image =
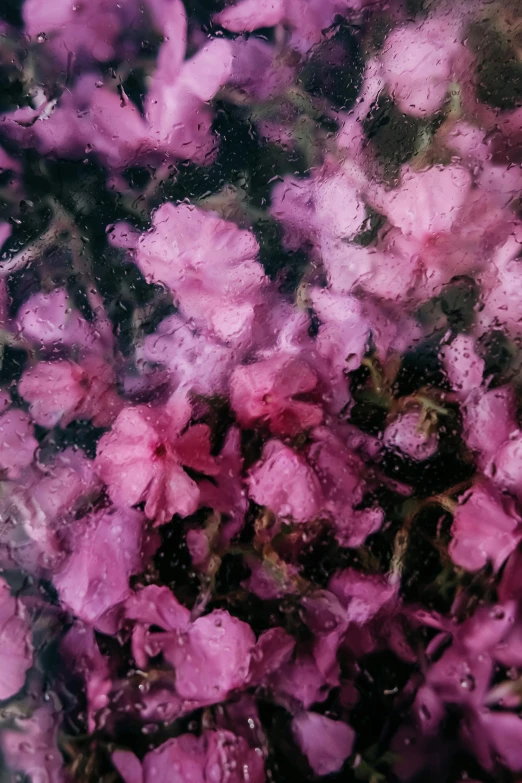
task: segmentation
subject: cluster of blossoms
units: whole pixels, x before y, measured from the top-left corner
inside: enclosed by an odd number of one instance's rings
[[[507,782],[522,774],[522,433],[520,422],[522,311],[522,170],[522,20],[511,0],[454,5],[393,0],[185,0],[29,0],[0,12],[0,69],[8,86],[0,109],[0,753],[7,781],[162,783],[281,783],[312,780]]]

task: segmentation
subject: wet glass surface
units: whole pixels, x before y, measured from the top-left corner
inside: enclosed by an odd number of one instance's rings
[[[0,783],[303,783],[320,779],[377,783],[516,783],[522,774],[522,509],[521,358],[522,8],[516,0],[455,4],[438,0],[3,0],[0,17]]]

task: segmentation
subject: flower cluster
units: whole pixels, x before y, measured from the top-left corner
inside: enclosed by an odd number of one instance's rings
[[[522,313],[521,18],[510,0],[454,7],[442,0],[425,9],[400,0],[238,0],[234,2],[24,0],[19,14],[0,10],[0,70],[7,85],[0,121],[0,749],[8,780],[149,783],[281,783],[312,780],[413,781],[515,780],[522,771],[522,437],[520,418]]]

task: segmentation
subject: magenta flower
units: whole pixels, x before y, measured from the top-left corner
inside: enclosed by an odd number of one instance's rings
[[[87,704],[87,724],[89,732],[94,732],[98,725],[98,717],[108,707],[113,683],[111,677],[111,664],[109,659],[101,654],[93,627],[76,621],[61,642],[60,649],[63,657],[74,673],[84,681]]]
[[[250,626],[234,617],[224,610],[216,610],[191,622],[188,610],[180,604],[168,589],[149,586],[130,598],[126,605],[126,616],[137,620],[133,635],[133,651],[138,665],[144,666],[148,658],[162,653],[164,660],[172,666],[176,673],[176,694],[182,700],[190,704],[214,704],[226,698],[229,693],[244,686],[249,676],[249,667],[256,641]],[[151,632],[150,625],[161,627],[162,632]]]
[[[212,704],[224,700],[230,692],[244,686],[248,677],[250,660],[255,644],[255,636],[249,625],[232,616],[226,610],[215,610],[209,614],[199,618],[192,623],[185,635],[173,635],[163,648],[164,657],[176,670],[176,692],[182,699],[203,704]]]
[[[339,771],[351,753],[355,737],[353,729],[344,722],[333,720],[325,716],[312,712],[303,712],[294,718],[292,722],[292,731],[299,747],[307,758],[310,765],[316,775],[323,776]]]
[[[261,460],[252,469],[249,480],[249,496],[260,505],[267,506],[273,513],[279,516],[292,518],[296,522],[301,523],[314,519],[320,511],[322,498],[320,484],[314,472],[302,457],[279,441],[270,439],[264,447]]]
[[[430,458],[436,453],[438,446],[438,439],[436,433],[427,430],[427,423],[422,421],[422,411],[413,409],[401,414],[386,427],[383,436],[383,444],[393,450],[397,450],[411,459],[418,461],[423,461]]]
[[[165,36],[145,100],[145,117],[125,96],[107,88],[94,86],[100,79],[95,73],[85,74],[77,81],[72,90],[67,90],[57,104],[44,98],[38,108],[23,107],[5,116],[5,124],[10,134],[26,146],[36,146],[44,153],[54,152],[66,157],[81,158],[88,147],[110,168],[119,169],[138,162],[156,162],[170,156],[184,159],[191,158],[202,164],[208,162],[215,147],[215,140],[211,132],[212,114],[205,105],[229,78],[232,66],[232,46],[222,38],[210,41],[191,58],[185,61],[187,42],[187,19],[181,0],[162,4],[151,2],[156,23]],[[73,6],[61,0],[51,20],[43,19],[38,0],[29,0],[30,18],[25,21],[34,32],[42,23],[44,28],[33,34],[45,32],[44,20],[53,29],[68,21],[65,33],[62,29],[56,43],[59,54],[67,60],[71,49],[101,61],[111,58],[117,37],[130,24],[129,11],[139,14],[139,7],[131,0],[121,4],[108,0],[96,0],[97,8],[86,5]]]
[[[52,460],[40,462],[23,474],[23,481],[13,482],[7,487],[3,500],[1,515],[16,522],[13,528],[6,531],[6,538],[10,545],[10,551],[16,563],[30,572],[39,573],[42,567],[49,568],[63,557],[61,535],[68,522],[99,493],[100,483],[94,472],[94,463],[79,449],[70,447],[57,454]]]
[[[516,406],[514,391],[511,386],[503,386],[485,391],[481,388],[477,388],[469,394],[463,407],[464,429],[464,437],[470,448],[478,453],[480,466],[484,469],[492,470],[490,463],[504,443],[509,455],[508,440],[512,435],[516,435],[517,425],[515,414]]]
[[[331,25],[337,13],[342,13],[349,9],[360,10],[373,0],[327,0],[323,2],[315,0],[241,0],[218,14],[215,19],[227,29],[236,32],[251,32],[257,29],[282,24],[288,26],[292,32],[291,43],[298,51],[305,52],[321,40],[324,30]]]
[[[54,583],[64,606],[69,609],[80,619],[105,632],[113,632],[118,625],[117,609],[131,594],[129,578],[143,569],[147,552],[152,555],[153,547],[146,546],[144,526],[145,519],[143,514],[133,509],[108,508],[100,511],[71,525],[69,540],[70,552],[63,566],[57,569],[54,576]]]
[[[291,711],[302,709],[308,710],[314,704],[324,702],[327,698],[332,686],[320,670],[311,650],[303,646],[296,649],[295,653],[291,660],[287,661],[267,679],[267,685],[272,693],[275,700]]]
[[[477,484],[461,498],[454,514],[452,533],[453,538],[449,548],[452,559],[456,564],[473,571],[482,568],[488,561],[492,562],[495,572],[499,569],[510,554],[514,551],[522,537],[522,520],[508,499],[504,499],[492,486]]]
[[[516,429],[499,449],[496,454],[489,471],[494,480],[500,487],[509,491],[519,499],[522,497],[522,487],[521,483],[522,475],[522,433]]]
[[[188,783],[217,783],[226,779],[226,783],[265,783],[264,758],[242,738],[224,730],[214,731],[207,730],[200,737],[190,734],[184,734],[170,740],[147,754],[141,764],[135,756],[128,751],[115,751],[111,759],[126,783],[171,783],[173,771]]]
[[[308,458],[320,483],[324,500],[322,505],[326,516],[331,519],[337,539],[342,546],[355,547],[360,546],[370,534],[377,531],[382,524],[383,516],[381,509],[356,509],[364,497],[365,489],[364,475],[365,471],[363,462],[357,454],[346,446],[341,439],[325,427],[318,427],[312,432],[313,442],[308,451]]]
[[[241,453],[240,430],[232,426],[226,437],[222,450],[216,459],[217,471],[213,476],[211,481],[202,480],[199,485],[200,489],[200,505],[209,507],[222,514],[223,518],[219,533],[219,545],[226,547],[230,542],[241,530],[248,505],[248,500],[244,481],[242,477],[243,465],[243,458]]]
[[[109,432],[103,435],[98,445],[96,461],[97,468],[111,498],[117,505],[132,506],[145,502],[145,514],[159,524],[166,522],[176,513],[185,516],[193,513],[199,505],[200,493],[197,482],[183,470],[183,466],[210,476],[215,475],[217,471],[216,463],[210,452],[210,431],[207,425],[196,424],[185,429],[191,415],[191,406],[182,393],[175,393],[164,406],[155,408],[144,405],[124,409],[117,418]]]
[[[295,639],[280,627],[274,627],[260,634],[252,653],[250,663],[249,684],[257,685],[265,681],[272,674],[278,671],[283,664],[287,663],[292,656],[296,644]]]
[[[394,602],[397,596],[397,587],[379,575],[373,575],[358,571],[352,568],[348,568],[335,573],[329,583],[329,589],[339,600],[346,610],[348,622],[363,626],[376,616],[385,606]]]
[[[230,380],[230,393],[232,406],[241,425],[248,428],[253,426],[256,422],[267,425],[273,435],[280,436],[286,435],[295,436],[300,432],[321,423],[323,415],[320,404],[305,400],[317,395],[318,378],[310,366],[304,361],[296,357],[275,354],[270,358],[253,364],[237,367]]]

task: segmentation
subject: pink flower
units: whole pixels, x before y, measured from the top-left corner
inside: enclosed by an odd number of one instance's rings
[[[516,223],[509,226],[509,235],[503,244],[499,243],[482,280],[483,290],[483,306],[478,314],[478,322],[483,331],[491,329],[500,329],[506,332],[510,337],[518,337],[522,333],[520,321],[520,307],[516,292],[522,280],[522,271],[519,261],[519,257],[522,246],[522,233],[520,224]]]
[[[391,95],[404,113],[419,117],[434,113],[440,109],[445,101],[457,58],[462,56],[459,25],[438,15],[421,24],[409,24],[394,28],[386,39],[380,57],[383,70],[383,76],[388,85]]]
[[[318,427],[312,432],[313,442],[308,451],[308,458],[320,483],[324,499],[323,508],[327,516],[331,518],[337,539],[342,546],[356,547],[361,545],[369,535],[379,529],[383,516],[381,509],[371,509],[355,510],[363,498],[365,489],[364,478],[364,465],[355,452],[351,450],[337,437],[325,427]]]
[[[188,628],[190,620],[190,611],[181,604],[167,587],[154,585],[150,585],[143,588],[128,598],[125,608],[126,617],[148,625],[156,625],[166,630],[176,631],[180,630],[184,631]]]
[[[386,427],[383,437],[384,446],[398,451],[416,461],[423,461],[430,458],[436,453],[438,446],[437,434],[426,430],[426,423],[422,421],[421,410],[409,410],[399,416]]]
[[[496,572],[515,548],[522,537],[522,520],[508,501],[504,501],[502,497],[492,486],[477,484],[459,500],[459,504],[455,510],[452,529],[452,539],[449,549],[453,561],[458,565],[472,571],[480,569],[490,560]]]
[[[232,68],[232,46],[224,39],[212,39],[190,59],[184,60],[187,44],[187,20],[182,0],[171,0],[159,12],[159,4],[155,5],[154,14],[164,36],[145,101],[145,116],[121,93],[94,84],[100,80],[94,73],[85,75],[61,97],[57,106],[44,98],[40,108],[23,107],[5,117],[7,132],[26,146],[36,146],[44,153],[54,152],[63,156],[77,158],[92,150],[108,167],[120,169],[139,162],[156,164],[171,156],[183,159],[191,158],[202,164],[209,162],[215,147],[215,140],[211,132],[212,114],[206,104],[228,79]],[[119,5],[111,0],[96,0],[96,6],[109,4],[110,8],[98,9],[79,5],[79,25],[74,24],[74,7],[61,0],[57,19],[50,23],[55,25],[65,18],[70,19],[66,29],[72,33],[71,49],[90,49],[91,56],[100,60],[110,59],[116,37],[131,21],[123,11],[133,8],[139,16],[139,7],[131,0]],[[103,28],[93,41],[91,26],[93,21]],[[40,24],[41,13],[33,13],[35,26]],[[31,0],[29,5],[31,12],[36,9],[39,0]],[[66,45],[60,48],[67,58],[69,50]],[[123,17],[115,24],[114,12]]]
[[[516,411],[516,402],[513,386],[504,386],[487,390],[478,388],[470,392],[463,406],[464,432],[464,437],[469,447],[478,453],[480,466],[485,469],[491,470],[490,464],[500,448],[505,442],[508,455],[511,450],[507,442],[511,435],[517,432]]]
[[[458,222],[466,203],[471,186],[471,176],[467,170],[459,166],[452,165],[447,167],[435,166],[416,172],[408,167],[403,167],[400,186],[395,189],[382,192],[377,198],[392,224],[400,229],[403,234],[419,243],[423,243],[441,234],[450,233]]]
[[[125,0],[121,4],[113,0],[97,0],[93,3],[84,4],[71,2],[70,0],[59,0],[50,8],[45,9],[38,0],[27,0],[22,7],[26,34],[35,39],[41,34],[48,38],[51,50],[62,63],[67,63],[67,59],[71,52],[79,59],[90,58],[100,61],[106,61],[114,57],[119,36],[132,21],[132,16],[136,20],[137,7],[133,1]]]
[[[103,435],[98,445],[96,463],[99,475],[106,484],[110,497],[117,505],[132,506],[145,501],[145,514],[159,524],[169,521],[175,513],[186,517],[198,508],[200,491],[196,482],[183,470],[184,466],[208,475],[215,475],[217,471],[215,460],[210,454],[210,431],[207,425],[196,424],[183,431],[191,416],[191,406],[182,393],[172,396],[165,406],[155,408],[143,405],[125,409],[120,413],[109,432]]]
[[[84,681],[87,704],[87,724],[89,732],[94,732],[98,725],[98,715],[108,708],[112,686],[111,669],[110,660],[100,652],[93,628],[80,622],[75,622],[63,639],[60,646],[61,653],[66,663]]]
[[[484,361],[476,354],[474,339],[470,335],[460,334],[454,338],[450,344],[443,347],[441,354],[447,374],[453,389],[465,398],[471,392],[481,386],[484,372]]]
[[[111,366],[102,359],[94,356],[87,356],[80,365],[69,361],[41,362],[25,371],[19,383],[19,394],[28,401],[31,414],[36,423],[51,428],[58,424],[65,427],[73,420],[83,419],[92,420],[95,426],[107,426],[113,421],[122,405],[115,389],[115,375]]]
[[[249,625],[232,616],[226,610],[216,610],[191,622],[189,611],[179,603],[166,587],[148,586],[127,600],[125,612],[127,617],[138,620],[133,633],[133,652],[139,666],[146,665],[147,658],[162,653],[165,660],[176,670],[176,695],[192,704],[212,704],[224,700],[230,692],[243,686],[248,679],[250,662],[255,643],[255,636]],[[157,625],[164,632],[150,632],[150,625]]]
[[[171,783],[173,773],[187,783],[217,783],[226,778],[226,783],[264,783],[265,779],[263,757],[254,749],[249,747],[245,739],[225,730],[216,731],[206,730],[200,737],[190,734],[184,734],[169,740],[162,745],[146,754],[142,766],[134,755],[128,751],[116,751],[111,758],[126,783]]]
[[[240,430],[233,426],[227,434],[222,450],[216,459],[217,469],[212,481],[200,481],[200,505],[206,506],[223,515],[219,533],[219,543],[220,547],[226,547],[239,532],[243,526],[244,518],[248,505],[248,500],[244,481],[242,477],[243,465],[243,458],[241,453]]]
[[[337,239],[346,240],[351,239],[360,231],[366,215],[365,207],[352,178],[341,169],[336,174],[316,180],[314,189],[315,219],[319,230]]]
[[[257,37],[245,37],[238,37],[233,43],[233,56],[232,69],[229,82],[238,87],[248,95],[257,100],[269,100],[283,93],[291,84],[295,76],[295,63],[277,48]],[[279,138],[286,132],[279,122],[274,122],[259,120],[256,125],[267,139],[271,137],[265,132],[272,128]],[[289,144],[292,144],[290,132]]]
[[[227,29],[236,32],[250,32],[259,28],[284,24],[290,28],[292,34],[291,43],[295,48],[304,53],[321,40],[324,30],[332,24],[337,13],[341,13],[347,9],[361,9],[372,0],[241,0],[215,16],[216,20]]]
[[[100,511],[71,525],[69,537],[70,554],[61,568],[56,571],[53,581],[63,604],[80,619],[105,632],[113,632],[118,625],[118,618],[115,611],[131,594],[129,578],[144,569],[146,549],[144,532],[144,515],[136,510],[109,508]]]
[[[270,689],[276,701],[291,711],[297,708],[308,710],[313,704],[323,702],[328,696],[331,686],[319,668],[312,653],[304,648],[299,648],[292,659],[286,662],[269,677],[266,684]]]
[[[332,246],[354,238],[361,229],[366,215],[366,209],[358,189],[364,182],[356,169],[353,173],[348,167],[333,170],[329,167],[325,167],[324,171],[310,179],[303,180],[287,177],[273,188],[271,212],[278,219],[282,221],[285,233],[285,243],[291,250],[309,242],[316,244],[325,262],[328,263],[328,253]]]
[[[380,575],[367,574],[351,568],[335,572],[329,583],[329,589],[339,600],[346,610],[346,617],[349,622],[359,625],[364,625],[376,616],[385,606],[394,602],[397,594],[397,588]]]
[[[324,361],[325,368],[323,372],[327,384],[331,391],[331,406],[336,413],[349,402],[349,393],[347,384],[344,380],[344,373],[359,366],[369,341],[371,328],[368,319],[364,316],[360,302],[352,297],[335,294],[325,289],[314,289],[310,292],[314,309],[320,320],[321,324],[315,343],[316,351]]]
[[[146,136],[148,144],[154,149],[162,149],[184,159],[190,158],[204,164],[214,147],[214,141],[210,133],[212,114],[204,104],[212,100],[218,90],[230,78],[233,61],[233,49],[230,43],[223,39],[212,39],[189,59],[185,59],[187,44],[187,22],[185,10],[181,0],[175,0],[164,5],[158,20],[163,29],[165,39],[158,53],[157,64],[145,102]]]
[[[341,240],[330,241],[325,239],[321,246],[323,261],[326,268],[332,291],[347,294],[361,290],[383,299],[401,303],[419,294],[422,272],[420,257],[416,254],[401,253],[392,247],[363,247],[352,245]]]
[[[299,747],[307,758],[312,769],[316,775],[323,776],[339,771],[346,760],[351,754],[355,737],[353,729],[344,722],[333,720],[325,716],[312,712],[302,712],[292,720],[292,731]]]
[[[256,685],[264,681],[272,674],[278,671],[282,665],[288,662],[294,652],[295,646],[295,640],[283,629],[279,627],[275,627],[261,633],[257,641],[251,657],[250,667],[249,684]]]
[[[160,323],[155,333],[145,337],[141,345],[137,347],[137,357],[139,361],[143,360],[160,365],[168,369],[173,387],[182,386],[193,392],[203,395],[223,394],[237,357],[235,352],[228,346],[224,345],[210,335],[195,329],[191,323],[178,315],[172,315]]]
[[[191,624],[186,634],[174,636],[163,648],[164,657],[176,670],[176,692],[183,699],[204,704],[212,704],[224,700],[230,692],[243,686],[247,681],[251,656],[255,643],[255,635],[248,625],[234,617],[224,610],[215,610],[209,614],[199,618]]]
[[[17,600],[12,596],[8,584],[0,578],[0,700],[8,699],[20,690],[24,684],[26,672],[32,665],[32,652],[31,637],[28,623]]]
[[[58,453],[50,462],[38,462],[31,471],[25,471],[23,482],[12,483],[4,497],[0,514],[14,523],[14,528],[5,530],[10,548],[16,562],[28,571],[38,571],[43,566],[48,569],[62,554],[60,535],[62,530],[78,511],[98,494],[101,485],[94,472],[94,463],[86,457],[81,450],[72,447]],[[23,529],[25,536],[20,535]]]
[[[69,447],[56,455],[52,462],[48,463],[39,462],[39,472],[35,477],[35,481],[30,487],[30,498],[34,502],[34,506],[42,512],[48,524],[54,520],[77,512],[80,505],[90,493],[96,494],[99,488],[99,482],[94,472],[94,462],[87,458],[82,450],[74,447]]]
[[[249,496],[260,505],[267,506],[275,515],[286,517],[290,517],[296,522],[300,523],[312,520],[318,515],[322,500],[320,484],[314,472],[302,457],[279,441],[271,440],[265,444],[260,462],[255,465],[251,472],[249,482]]]
[[[296,357],[275,354],[270,358],[253,364],[237,367],[230,378],[230,393],[232,406],[242,427],[251,427],[257,422],[268,425],[272,435],[286,435],[295,436],[300,432],[321,423],[323,414],[319,404],[303,400],[304,395],[310,396],[315,392],[317,397],[317,376],[306,362]]]
[[[282,223],[285,247],[292,250],[296,250],[301,246],[312,239],[314,232],[315,210],[314,197],[311,179],[296,179],[288,176],[274,186],[271,196],[271,214]]]
[[[27,413],[11,407],[0,416],[0,468],[5,469],[10,477],[15,477],[19,475],[21,470],[31,464],[35,450],[38,444],[33,434],[33,428],[31,420]]]
[[[152,231],[141,236],[136,252],[137,263],[148,280],[166,285],[175,293],[184,316],[193,320],[196,325],[223,341],[237,342],[247,336],[252,329],[255,307],[261,303],[261,293],[265,283],[263,269],[256,260],[258,246],[252,232],[243,230],[211,213],[185,205],[176,206],[167,202],[154,213]]]
[[[498,450],[488,471],[496,484],[514,494],[518,499],[522,499],[522,433],[516,429]]]
[[[99,348],[93,328],[72,305],[65,290],[59,287],[48,293],[40,292],[30,297],[20,308],[17,315],[17,326],[26,339],[30,340],[40,347],[46,348],[59,344],[69,346],[77,345],[83,347]]]

